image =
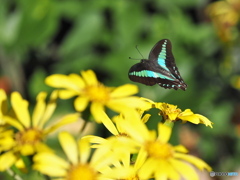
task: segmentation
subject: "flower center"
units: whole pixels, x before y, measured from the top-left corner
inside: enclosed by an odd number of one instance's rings
[[[164,143],[164,144],[158,141],[154,141],[156,142],[148,142],[146,146],[146,149],[149,155],[150,156],[156,158],[167,159],[173,156],[174,151],[171,145],[166,143]]]
[[[169,119],[170,120],[176,120],[176,119],[179,114],[180,112],[181,114],[181,110],[177,108],[177,106],[172,105],[164,103],[162,106],[162,108],[160,114],[161,115],[163,116],[165,120]]]
[[[88,165],[84,165],[80,164],[79,165],[72,167],[72,168],[69,173],[68,176],[67,180],[80,180],[78,179],[87,180],[95,180],[97,179],[97,175],[96,171],[95,171],[90,167]]]
[[[98,86],[88,86],[85,90],[86,95],[88,96],[91,101],[94,101],[99,102],[104,104],[104,103],[108,101],[110,97],[109,98],[110,94],[110,89],[106,87],[101,84],[96,85]]]
[[[27,130],[20,132],[17,133],[15,137],[16,137],[16,141],[21,145],[28,144],[33,144],[37,142],[42,141],[43,136],[42,132],[37,129],[27,129]]]

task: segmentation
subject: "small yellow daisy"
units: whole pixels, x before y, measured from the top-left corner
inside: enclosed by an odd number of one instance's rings
[[[86,71],[81,71],[81,76],[74,74],[67,75],[57,74],[52,75],[46,78],[45,82],[48,85],[55,88],[60,88],[59,93],[59,97],[63,99],[73,98],[71,97],[77,96],[74,102],[74,106],[76,110],[80,112],[86,109],[87,105],[91,102],[90,111],[97,123],[102,122],[102,120],[107,116],[104,108],[105,106],[112,110],[120,113],[123,112],[123,113],[127,111],[131,108],[135,108],[139,107],[145,103],[138,97],[132,96],[130,95],[137,94],[138,90],[137,86],[131,84],[127,84],[119,87],[114,88],[105,86],[97,80],[95,73],[91,69]]]
[[[74,139],[70,134],[66,132],[59,133],[59,140],[62,147],[66,155],[68,160],[65,160],[55,154],[46,152],[36,154],[33,159],[34,163],[33,168],[37,170],[46,175],[63,180],[104,180],[103,176],[104,172],[109,169],[108,164],[115,162],[111,155],[108,154],[112,152],[107,152],[103,153],[103,152],[97,153],[98,150],[94,152],[92,156],[90,162],[89,159],[91,154],[91,150],[89,142],[85,139],[82,139],[77,142]]]
[[[47,94],[44,92],[39,93],[37,97],[37,102],[31,118],[28,108],[28,101],[24,100],[18,92],[13,92],[11,95],[11,103],[12,107],[13,115],[4,116],[4,121],[9,125],[7,129],[5,128],[1,130],[0,141],[0,151],[3,150],[5,151],[0,156],[0,171],[3,171],[9,168],[19,160],[19,155],[27,156],[32,155],[37,152],[47,151],[52,153],[52,150],[43,142],[47,135],[62,126],[78,120],[79,114],[77,113],[67,115],[64,117],[57,123],[51,126],[45,127],[45,125],[52,115],[56,107],[57,91],[54,91],[51,96],[48,104],[45,101]],[[11,127],[15,128],[14,132]]]
[[[198,158],[191,155],[186,154],[187,150],[184,146],[180,145],[176,146],[171,145],[168,141],[170,137],[172,129],[168,126],[161,123],[158,124],[158,137],[155,131],[149,131],[144,123],[137,117],[125,121],[121,121],[121,127],[123,127],[129,136],[141,144],[141,148],[138,154],[141,158],[135,163],[144,162],[141,168],[141,171],[138,172],[138,176],[142,177],[143,179],[147,179],[152,177],[152,176],[156,179],[173,179],[180,180],[182,176],[187,179],[195,180],[199,180],[197,173],[191,165],[193,165],[201,170],[205,169],[211,172],[211,167],[206,164],[205,162]]]

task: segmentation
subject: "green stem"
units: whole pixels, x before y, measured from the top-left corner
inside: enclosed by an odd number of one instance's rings
[[[6,170],[8,174],[16,180],[24,180],[22,178],[11,169],[10,168]]]
[[[164,123],[164,125],[166,125],[172,128],[173,128],[174,124],[174,122],[170,121],[172,120],[166,119]]]

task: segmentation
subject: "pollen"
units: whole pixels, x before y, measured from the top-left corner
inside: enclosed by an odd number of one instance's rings
[[[165,159],[171,158],[173,156],[174,150],[172,146],[170,144],[166,143],[161,143],[160,141],[157,141],[153,142],[148,142],[146,145],[146,149],[149,155],[150,156],[154,158]]]
[[[91,101],[98,102],[104,104],[110,99],[110,88],[108,88],[101,84],[97,84],[99,85],[92,86],[88,86],[85,90],[86,97],[87,95]]]
[[[176,120],[177,116],[181,113],[181,111],[178,107],[177,109],[177,106],[171,105],[172,104],[163,103],[160,114],[161,115],[165,118],[163,119]]]
[[[78,179],[87,180],[96,180],[97,178],[97,173],[88,165],[87,164],[85,165],[80,164],[80,165],[73,167],[72,168],[69,172],[67,180],[80,180]]]
[[[29,128],[31,129],[28,129],[24,131],[22,131],[16,134],[16,140],[19,144],[23,145],[24,144],[33,144],[42,140],[43,134],[37,129]]]

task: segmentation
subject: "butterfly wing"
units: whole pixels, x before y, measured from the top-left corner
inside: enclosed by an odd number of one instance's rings
[[[175,63],[175,61],[174,57],[172,53],[172,46],[170,40],[166,39],[163,39],[156,43],[156,44],[152,49],[149,55],[149,61],[154,61],[157,65],[158,69],[156,72],[166,75],[166,73],[168,77],[172,77],[174,78],[173,80],[168,78],[161,79],[157,79],[159,85],[165,88],[170,88],[186,90],[187,86],[183,80],[181,76]]]
[[[141,62],[134,65],[130,68],[129,72],[129,76],[130,80],[151,86],[157,84],[161,86],[161,87],[168,88],[168,89],[172,88],[176,90],[179,89],[186,90],[187,85],[184,82],[180,75],[176,66],[175,61],[173,55],[171,51],[171,44],[170,40],[166,39],[164,39],[156,43],[156,44],[152,49],[149,55],[149,60],[141,60]]]
[[[129,73],[129,79],[135,82],[137,82],[150,86],[155,85],[157,83],[155,79],[151,75],[151,70],[149,70],[148,65],[149,67],[149,63],[147,63],[148,60],[142,60],[141,62],[134,65],[130,68]],[[144,63],[145,61],[147,62],[145,63]]]

